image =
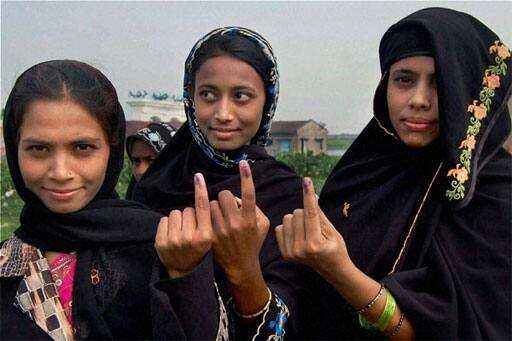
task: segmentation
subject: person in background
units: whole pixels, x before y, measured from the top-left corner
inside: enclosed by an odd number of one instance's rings
[[[131,162],[132,176],[129,183],[125,198],[128,200],[132,198],[133,187],[142,177],[151,164],[170,141],[175,133],[175,129],[164,123],[153,122],[126,138],[126,152]]]

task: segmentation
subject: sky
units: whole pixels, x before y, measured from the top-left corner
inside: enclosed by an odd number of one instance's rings
[[[233,25],[251,28],[267,38],[273,47],[277,58],[280,75],[280,95],[275,120],[314,120],[325,123],[330,133],[359,133],[372,116],[372,98],[380,76],[378,49],[380,39],[388,27],[414,11],[427,7],[447,7],[471,14],[491,28],[507,46],[512,46],[512,2],[468,2],[464,1],[448,2],[406,2],[400,1],[382,2],[294,2],[290,1],[274,2],[180,2],[162,1],[18,2],[1,1],[1,101],[2,107],[17,77],[25,70],[38,62],[54,59],[76,59],[91,64],[105,73],[117,89],[123,108],[128,111],[129,91],[146,90],[150,95],[154,92],[181,95],[184,62],[193,44],[206,33],[217,27]]]

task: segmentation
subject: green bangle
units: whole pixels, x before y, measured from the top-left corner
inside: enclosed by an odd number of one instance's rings
[[[385,307],[383,312],[380,317],[372,326],[381,332],[383,332],[387,329],[391,322],[395,311],[396,309],[396,302],[393,296],[389,291],[390,290],[386,290],[387,292],[387,299]]]
[[[372,324],[365,318],[359,313],[359,322],[362,327],[366,329],[371,330],[383,332],[387,329],[391,322],[396,308],[396,302],[394,298],[386,288],[387,297],[386,298],[386,304],[384,310],[377,321]]]

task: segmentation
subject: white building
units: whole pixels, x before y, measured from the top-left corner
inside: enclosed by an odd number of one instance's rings
[[[126,101],[130,108],[129,113],[126,113],[126,121],[138,121],[149,122],[154,121],[169,122],[173,120],[177,120],[182,122],[186,120],[183,101],[181,102],[170,100],[157,100],[141,98]]]

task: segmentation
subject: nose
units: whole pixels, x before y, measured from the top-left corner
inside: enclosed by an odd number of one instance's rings
[[[139,181],[149,167],[149,163],[145,162],[139,162],[141,163],[134,164],[134,167],[133,172],[135,177],[137,181]]]
[[[410,107],[417,110],[421,109],[422,110],[426,110],[430,109],[432,101],[432,97],[436,91],[434,87],[430,85],[427,81],[421,81],[423,82],[418,82],[417,86],[412,90],[414,91],[409,101]]]
[[[232,110],[232,106],[230,101],[228,97],[224,96],[220,101],[219,100],[215,109],[215,119],[220,122],[228,122],[232,120],[233,119]]]
[[[48,173],[48,177],[54,181],[63,182],[73,179],[76,173],[73,171],[72,160],[64,153],[56,153],[54,157],[51,160],[51,165]]]

